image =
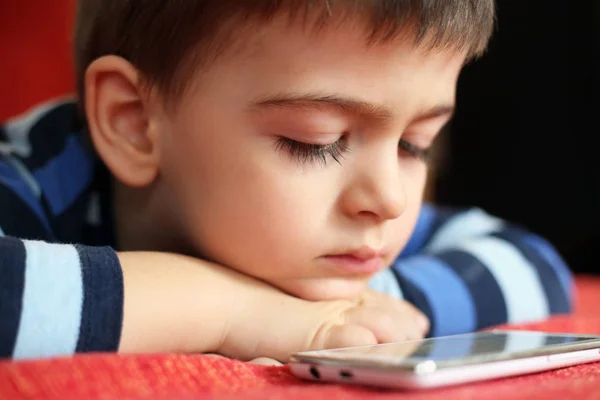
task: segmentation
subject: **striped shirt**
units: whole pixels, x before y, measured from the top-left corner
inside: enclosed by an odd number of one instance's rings
[[[123,276],[117,256],[111,205],[110,174],[84,142],[74,102],[63,101],[46,104],[0,127],[0,357],[26,358],[68,355],[78,352],[115,351],[119,344],[123,314]],[[551,314],[570,312],[572,295],[572,276],[560,256],[547,241],[521,228],[493,217],[478,209],[456,210],[424,205],[410,241],[393,265],[372,278],[370,286],[374,289],[411,302],[431,319],[431,336],[464,333],[507,322],[513,323],[543,319]]]

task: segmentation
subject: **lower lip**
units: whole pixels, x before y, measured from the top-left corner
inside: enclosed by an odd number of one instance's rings
[[[363,274],[372,274],[377,272],[382,269],[383,263],[383,259],[380,257],[376,257],[364,260],[350,255],[337,255],[335,256],[328,256],[324,257],[325,260],[334,265],[335,268],[346,273]]]

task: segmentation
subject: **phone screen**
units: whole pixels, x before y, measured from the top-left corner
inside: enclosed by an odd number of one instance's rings
[[[554,335],[541,332],[512,332],[504,332],[474,333],[454,336],[428,339],[422,341],[404,342],[362,347],[328,350],[328,354],[335,353],[336,357],[345,358],[344,354],[353,357],[364,355],[373,358],[420,361],[430,360],[439,362],[490,355],[500,353],[507,354],[526,353],[550,346],[569,344],[593,340],[597,341],[600,337],[594,336],[560,335]]]

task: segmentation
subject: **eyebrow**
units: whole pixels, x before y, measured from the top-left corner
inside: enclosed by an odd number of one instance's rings
[[[363,118],[383,123],[388,122],[393,119],[394,113],[388,108],[382,105],[372,103],[358,99],[333,95],[326,95],[314,93],[309,93],[305,94],[280,94],[269,97],[261,98],[253,102],[250,108],[253,111],[259,111],[267,109],[289,109],[308,110],[321,109],[325,110],[334,108],[346,113],[357,115]],[[418,113],[413,120],[419,121],[446,116],[451,117],[454,112],[455,108],[454,104],[441,104]]]

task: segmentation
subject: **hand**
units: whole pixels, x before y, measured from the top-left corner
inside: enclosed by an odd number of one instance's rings
[[[360,299],[313,302],[296,298],[262,282],[218,265],[184,256],[162,253],[118,253],[123,270],[125,296],[123,326],[119,351],[130,353],[174,352],[193,353],[217,353],[231,358],[250,360],[265,357],[285,362],[293,352],[306,350],[374,344],[422,337],[426,330],[418,321],[420,314],[407,304],[368,290]]]
[[[404,300],[394,298],[388,295],[377,292],[371,289],[367,289],[361,298],[364,306],[379,308],[386,316],[391,314],[385,314],[388,309],[391,312],[395,311],[404,317],[400,320],[395,321],[401,325],[401,329],[396,331],[396,337],[391,340],[384,340],[381,342],[387,342],[409,340],[417,340],[421,339],[429,332],[430,326],[430,322],[427,317],[410,303]]]
[[[300,351],[367,345],[399,341],[422,339],[430,327],[427,319],[410,304],[367,289],[359,299],[312,302],[294,298],[278,291],[258,293],[253,301],[246,302],[240,315],[231,324],[219,353],[235,359],[249,360],[258,357],[267,357],[286,362],[292,353]]]
[[[332,326],[316,338],[311,347],[316,348],[332,348],[347,347],[423,339],[429,329],[429,321],[424,315],[408,302],[396,299],[384,294],[368,289],[358,300],[355,306],[346,310],[343,315],[343,323]]]

